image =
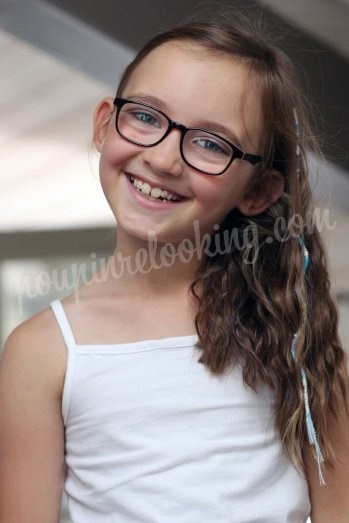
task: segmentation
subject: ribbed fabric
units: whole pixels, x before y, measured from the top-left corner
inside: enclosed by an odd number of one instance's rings
[[[307,483],[284,454],[273,421],[274,395],[268,387],[260,387],[257,394],[243,385],[240,368],[236,368],[222,377],[213,377],[203,365],[198,363],[200,352],[195,346],[197,336],[186,336],[130,343],[103,345],[77,345],[61,303],[56,300],[51,305],[67,345],[68,359],[62,406],[65,427],[67,473],[64,486],[73,523],[305,523],[310,511]]]

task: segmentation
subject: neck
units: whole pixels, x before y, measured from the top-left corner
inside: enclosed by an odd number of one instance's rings
[[[184,251],[179,244],[161,243],[130,238],[120,230],[117,234],[117,245],[108,263],[108,273],[106,277],[106,282],[110,292],[126,290],[124,291],[132,294],[133,290],[141,295],[156,294],[175,294],[187,292],[195,276],[201,262],[196,252]]]

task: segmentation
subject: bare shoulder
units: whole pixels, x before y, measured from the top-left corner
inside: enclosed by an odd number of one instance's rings
[[[6,341],[0,360],[0,448],[1,464],[0,487],[0,521],[10,523],[22,521],[33,523],[40,521],[59,521],[61,498],[64,480],[64,429],[61,411],[61,391],[64,377],[65,355],[65,347],[51,310],[47,309],[15,328]]]
[[[62,393],[66,368],[67,358],[67,353],[64,341],[51,308],[47,308],[20,324],[11,332],[6,341],[1,356],[2,366],[15,366],[17,372],[31,373],[33,379],[37,379],[44,383],[59,400]]]

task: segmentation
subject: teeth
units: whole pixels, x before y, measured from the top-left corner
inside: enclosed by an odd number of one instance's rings
[[[149,195],[151,191],[151,186],[147,183],[145,183],[140,187],[141,191],[142,192],[147,195]]]
[[[160,188],[153,188],[150,193],[152,197],[157,198],[160,196],[161,196],[161,192],[162,192]]]
[[[146,195],[150,195],[152,197],[156,199],[161,198],[168,200],[176,201],[180,201],[182,198],[175,195],[167,191],[157,187],[151,187],[148,183],[144,183],[140,180],[133,177],[130,178],[132,184],[141,192]]]

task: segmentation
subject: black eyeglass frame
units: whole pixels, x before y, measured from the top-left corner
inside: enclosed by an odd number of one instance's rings
[[[180,153],[182,158],[185,163],[194,169],[207,175],[216,176],[223,174],[230,166],[235,159],[240,159],[245,160],[254,165],[258,163],[262,160],[261,156],[248,153],[243,151],[233,143],[221,136],[209,130],[201,128],[189,128],[179,123],[172,120],[162,111],[147,103],[125,98],[116,97],[113,102],[116,107],[115,127],[119,135],[124,139],[129,142],[142,147],[154,147],[163,141],[170,133],[174,129],[179,130],[181,134],[180,143]],[[218,173],[212,173],[199,169],[190,163],[185,157],[183,150],[183,145],[185,134],[189,131],[201,131],[215,137],[229,145],[232,150],[232,153],[230,161],[224,169]],[[168,122],[168,129],[160,139],[154,143],[150,144],[145,144],[129,139],[123,135],[118,127],[118,117],[123,106],[128,103],[131,103],[148,108],[162,115]]]

